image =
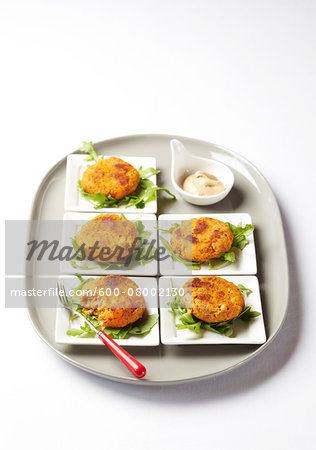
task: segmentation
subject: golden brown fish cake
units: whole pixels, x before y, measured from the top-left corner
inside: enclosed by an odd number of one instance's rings
[[[201,320],[212,323],[216,323],[224,321],[228,321],[238,316],[244,308],[245,304],[243,295],[237,286],[233,283],[219,277],[212,276],[208,277],[193,278],[184,284],[184,293],[181,299],[184,306],[188,309],[188,313],[192,314]]]
[[[112,157],[105,159],[100,159],[97,163],[90,166],[86,169],[82,177],[81,186],[84,191],[91,194],[100,193],[106,196],[110,195],[114,198],[118,200],[134,192],[139,184],[140,176],[138,171],[130,164],[117,157]]]
[[[83,307],[83,312],[88,315],[95,315],[102,324],[103,327],[123,327],[134,322],[142,317],[146,308],[144,297],[135,293],[138,286],[133,280],[123,276],[112,276],[99,277],[86,283],[82,289],[84,294],[79,299],[80,303]]]
[[[90,251],[89,249],[98,241],[98,250],[94,253],[93,258],[96,261],[106,263],[116,263],[128,256],[135,240],[138,236],[138,233],[136,225],[124,217],[121,217],[115,214],[101,214],[84,224],[75,237],[75,241],[79,247],[84,244],[87,257]],[[104,248],[104,255],[100,254],[101,248]]]
[[[188,220],[184,222],[172,232],[170,244],[174,252],[187,260],[195,262],[206,262],[213,258],[217,258],[221,256],[221,253],[228,252],[231,248],[234,236],[228,225],[216,219],[204,217],[201,218]]]

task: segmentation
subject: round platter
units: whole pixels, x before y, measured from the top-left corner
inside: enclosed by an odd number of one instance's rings
[[[162,195],[158,197],[158,214],[169,213],[176,214],[249,213],[256,228],[255,237],[258,273],[267,341],[261,345],[238,345],[234,344],[222,345],[167,346],[161,345],[157,347],[130,347],[130,352],[147,367],[147,376],[141,380],[134,378],[116,358],[102,346],[74,346],[63,344],[56,344],[54,339],[55,329],[56,310],[48,308],[29,308],[30,319],[41,338],[66,361],[82,369],[103,377],[121,382],[154,385],[178,383],[210,377],[232,369],[254,357],[270,343],[281,327],[285,317],[288,303],[288,271],[286,249],[282,222],[277,202],[268,183],[256,168],[239,154],[210,143],[188,138],[168,135],[137,135],[117,138],[97,143],[94,146],[98,154],[129,156],[154,156],[157,161],[157,168],[162,171],[158,176],[158,184],[173,191],[170,178],[170,170],[171,158],[169,146],[170,139],[180,139],[190,152],[198,156],[217,159],[227,165],[234,171],[235,183],[230,195],[218,204],[201,207],[188,204],[178,196],[176,202]],[[35,197],[31,215],[31,220],[49,219],[62,220],[64,212],[64,201],[66,162],[66,157],[54,166],[44,178]],[[33,278],[26,278],[27,289],[33,289]]]

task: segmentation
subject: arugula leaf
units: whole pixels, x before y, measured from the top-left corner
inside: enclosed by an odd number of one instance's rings
[[[226,261],[231,262],[235,262],[236,258],[235,252],[232,250],[230,250],[230,251],[226,253],[222,253],[220,259]]]
[[[84,153],[88,153],[90,155],[84,160],[89,161],[93,161],[97,162],[103,157],[99,158],[99,157],[95,150],[94,149],[93,144],[90,140],[90,142],[84,142],[83,141],[82,146],[79,150],[79,151]]]
[[[157,251],[157,247],[153,246],[149,239],[153,233],[149,230],[146,230],[144,223],[139,220],[134,222],[135,225],[138,231],[138,237],[140,238],[140,242],[138,247],[137,252],[135,252],[131,261],[135,260],[138,264],[143,265],[147,264],[153,260]]]
[[[234,236],[233,242],[232,244],[232,248],[236,248],[242,250],[250,243],[246,237],[250,235],[254,230],[254,226],[250,224],[245,225],[243,228],[241,223],[240,223],[236,226],[228,222],[225,223],[230,227],[230,228]]]
[[[229,324],[225,322],[215,324],[207,323],[203,322],[201,326],[204,329],[218,334],[222,334],[228,337],[231,337],[233,333],[233,327]]]
[[[67,330],[66,334],[69,336],[79,336],[83,334],[84,332],[82,330],[74,328],[70,328],[72,329]]]
[[[156,313],[141,318],[133,324],[133,325],[129,331],[130,336],[131,335],[145,335],[149,333],[155,324],[157,324],[159,315]]]
[[[76,336],[82,338],[91,338],[95,336],[96,334],[94,330],[92,330],[90,326],[86,323],[84,325],[79,328],[81,329],[72,328],[68,330],[67,330],[66,334],[70,336]]]
[[[251,307],[247,307],[239,314],[238,319],[240,319],[244,321],[249,321],[254,318],[260,315],[261,315],[261,313],[256,311],[251,311]]]
[[[158,321],[158,314],[152,314],[141,318],[134,323],[121,328],[102,328],[102,330],[109,336],[114,339],[126,339],[130,335],[147,335]],[[67,335],[72,336],[77,336],[81,338],[85,338],[94,337],[96,333],[91,328],[88,324],[84,324],[86,325],[80,327],[80,329],[72,328],[67,331]],[[90,321],[93,316],[89,316]]]
[[[70,262],[73,268],[76,269],[89,270],[96,269],[96,267],[91,267],[77,264],[76,260],[75,259],[71,259],[73,260],[70,260]]]
[[[208,261],[208,264],[211,270],[217,270],[227,266],[228,265],[232,263],[236,260],[236,256],[234,250],[232,250],[226,253],[222,253],[220,257],[218,258],[213,258]],[[220,261],[225,261],[221,265]]]
[[[186,313],[187,311],[187,310],[183,305],[181,301],[181,297],[177,288],[177,293],[172,295],[172,299],[168,304],[168,305],[171,309],[171,311],[175,314],[181,315]]]
[[[139,209],[143,209],[145,206],[145,204],[155,199],[157,191],[164,191],[174,199],[177,197],[168,190],[168,189],[157,186],[155,186],[153,182],[147,178],[140,178],[139,183],[134,193],[128,196],[124,197],[124,198],[128,199],[128,204],[127,202],[126,208],[133,206]]]
[[[163,232],[170,233],[170,234],[177,228],[182,224],[180,223],[175,223],[171,224],[171,226],[167,231],[166,229],[156,228],[158,230]]]
[[[84,325],[80,327],[85,333],[89,333],[93,332],[94,334],[94,332],[89,325],[90,324],[84,323]]]
[[[79,280],[81,283],[86,283],[86,281],[83,277],[83,276],[78,273],[75,274],[75,275]]]
[[[138,232],[138,236],[142,238],[142,240],[148,239],[151,235],[152,234],[151,231],[145,229],[145,226],[143,222],[139,220],[138,220],[134,222],[133,222],[136,227]]]
[[[160,173],[160,171],[152,168],[143,169],[141,166],[138,171],[140,175],[140,178],[150,178],[152,176]]]
[[[184,313],[179,318],[179,319],[182,323],[182,325],[177,323],[176,328],[179,329],[188,329],[195,332],[197,334],[199,334],[201,329],[202,321],[199,320],[195,318],[192,314]]]
[[[73,314],[69,317],[69,321],[71,322],[77,318],[79,317],[79,315],[75,313]]]
[[[210,323],[200,320],[192,314],[184,313],[178,318],[183,324],[177,324],[176,327],[178,329],[189,329],[197,334],[199,334],[201,330],[205,329],[205,330],[217,333],[218,334],[223,334],[228,337],[232,336],[233,332],[233,329],[230,322]]]
[[[157,191],[164,191],[173,198],[176,199],[175,195],[171,193],[168,189],[157,186],[150,180],[146,178],[141,178],[137,187],[134,193],[126,196],[119,200],[113,198],[110,194],[106,197],[106,196],[100,193],[90,194],[83,190],[80,179],[78,182],[78,188],[81,195],[92,204],[94,205],[94,209],[101,209],[111,207],[118,207],[125,203],[127,209],[128,207],[134,206],[138,209],[143,209],[146,203],[155,199]]]
[[[99,266],[105,270],[114,269],[124,268],[125,267],[125,263],[124,262],[118,263],[119,262],[114,263],[110,262],[111,263],[104,263],[98,262]]]
[[[130,323],[129,325],[126,326],[121,328],[104,328],[103,331],[110,337],[114,339],[125,339],[131,327]]]
[[[240,290],[243,294],[244,292],[246,296],[250,295],[253,291],[247,288],[243,285],[242,284],[238,284],[239,291]]]
[[[228,261],[223,262],[225,263],[220,264],[221,258],[213,258],[208,261],[209,268],[212,270],[217,270],[222,268],[225,267],[231,263]]]

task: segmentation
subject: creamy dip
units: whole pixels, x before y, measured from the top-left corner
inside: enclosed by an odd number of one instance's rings
[[[214,175],[207,173],[203,171],[198,171],[193,174],[189,175],[184,181],[183,186],[183,190],[191,194],[201,196],[209,196],[218,194],[222,192],[226,189],[223,183],[217,179]]]

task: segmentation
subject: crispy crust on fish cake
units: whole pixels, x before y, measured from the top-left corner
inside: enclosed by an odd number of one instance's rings
[[[95,315],[101,323],[103,327],[123,327],[134,322],[143,316],[146,308],[144,297],[135,293],[138,286],[135,282],[127,277],[121,276],[112,276],[99,277],[86,283],[82,289],[84,294],[79,299],[80,303],[83,307],[83,312],[88,315]],[[115,289],[120,291],[118,296],[114,291]]]
[[[140,177],[139,172],[130,164],[117,157],[111,157],[106,159],[100,159],[97,163],[90,166],[86,169],[82,177],[81,184],[82,189],[88,193],[93,194],[100,193],[106,196],[110,195],[117,200],[119,200],[135,191],[139,183]]]
[[[221,256],[221,253],[227,253],[231,248],[234,236],[228,225],[216,219],[203,217],[201,218],[188,220],[184,222],[172,232],[170,244],[174,252],[187,260],[195,262],[206,262],[213,258],[217,258]]]
[[[90,249],[97,241],[99,249],[94,253],[94,260],[102,263],[116,263],[128,256],[135,240],[138,236],[138,231],[136,225],[124,217],[121,217],[115,214],[101,214],[84,224],[75,237],[75,240],[78,246],[85,245],[85,252],[88,257]],[[102,256],[100,253],[102,248],[104,248],[104,252]]]
[[[184,294],[181,300],[185,307],[188,308],[188,313],[192,314],[201,320],[212,323],[216,323],[224,321],[228,321],[238,316],[245,307],[245,303],[243,295],[238,287],[233,283],[219,277],[214,276],[208,277],[193,278],[184,284]]]

